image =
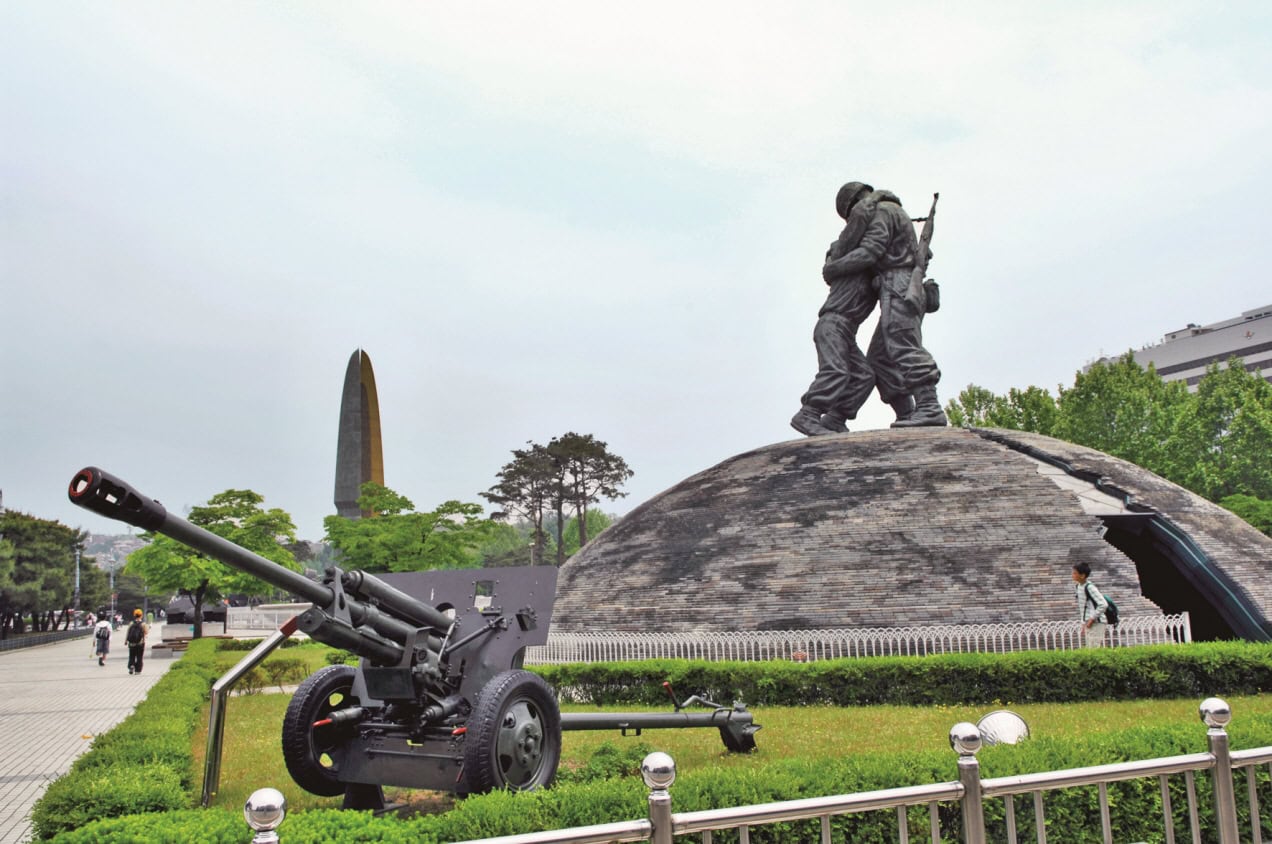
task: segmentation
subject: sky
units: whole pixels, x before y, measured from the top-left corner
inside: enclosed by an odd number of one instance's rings
[[[380,401],[386,484],[426,511],[449,499],[478,502],[516,448],[574,430],[604,440],[636,473],[606,512],[624,513],[695,473],[742,452],[799,436],[787,424],[817,367],[811,332],[826,291],[819,266],[841,225],[833,205],[840,184],[855,179],[896,192],[915,217],[941,192],[929,274],[941,284],[942,309],[925,320],[925,343],[942,368],[942,402],[972,383],[992,389],[1069,386],[1084,363],[1152,343],[1185,324],[1214,322],[1271,303],[1272,16],[1265,2],[766,2],[518,3],[461,3],[0,3],[0,484],[4,507],[103,534],[126,528],[69,504],[65,487],[80,467],[97,464],[180,514],[225,489],[252,489],[292,515],[302,539],[320,539],[333,503],[337,424],[344,366],[359,347],[372,358]],[[852,428],[885,428],[894,415],[874,396]]]

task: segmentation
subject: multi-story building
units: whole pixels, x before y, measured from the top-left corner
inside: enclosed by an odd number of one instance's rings
[[[1183,380],[1193,390],[1210,363],[1223,362],[1234,356],[1241,358],[1247,371],[1256,372],[1272,383],[1272,304],[1244,312],[1238,317],[1206,325],[1189,324],[1185,328],[1167,333],[1163,342],[1131,352],[1138,363],[1145,368],[1151,363],[1165,381]]]

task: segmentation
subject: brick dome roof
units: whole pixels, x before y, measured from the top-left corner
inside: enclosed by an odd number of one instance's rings
[[[1232,514],[1130,463],[1047,437],[1009,431],[942,428],[854,432],[778,443],[743,453],[698,473],[634,509],[567,562],[560,573],[553,625],[556,630],[666,631],[800,629],[1065,620],[1076,616],[1070,569],[1079,560],[1091,564],[1093,581],[1117,600],[1123,616],[1193,610],[1195,623],[1223,625],[1225,616],[1196,594],[1196,584],[1171,574],[1151,546],[1145,520],[1163,515],[1196,540],[1219,580],[1233,587],[1257,626],[1272,612],[1272,541]]]

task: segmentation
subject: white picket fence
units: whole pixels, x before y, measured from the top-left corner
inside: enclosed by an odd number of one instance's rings
[[[997,653],[1027,650],[1067,650],[1085,646],[1077,621],[964,625],[941,625],[891,628],[851,628],[820,630],[657,633],[594,632],[552,632],[546,645],[527,648],[526,664],[622,661],[664,658],[715,660],[778,660],[809,661],[836,658],[982,652]],[[1191,641],[1190,615],[1186,614],[1127,617],[1106,633],[1106,645],[1116,647],[1151,644],[1177,644]],[[273,631],[310,605],[303,604],[283,607],[255,608],[228,608],[228,626],[230,632]]]
[[[998,653],[1027,650],[1064,650],[1081,648],[1085,644],[1076,621],[787,631],[747,631],[680,633],[552,632],[546,645],[527,648],[526,664],[622,661],[664,658],[714,660],[784,660],[803,661],[855,657],[981,652]],[[1106,645],[1116,647],[1151,644],[1177,644],[1191,641],[1190,617],[1186,614],[1128,617],[1106,632]]]

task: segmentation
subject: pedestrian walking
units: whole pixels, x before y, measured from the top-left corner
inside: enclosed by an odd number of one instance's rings
[[[103,619],[96,625],[94,634],[95,648],[94,654],[98,659],[99,665],[104,665],[104,661],[109,651],[112,627],[109,621]]]
[[[125,640],[129,650],[128,665],[129,674],[140,674],[142,670],[146,636],[148,632],[148,626],[143,622],[142,610],[138,608],[133,611],[133,619],[127,631]]]
[[[1108,602],[1099,589],[1090,579],[1091,567],[1085,562],[1079,562],[1073,566],[1072,579],[1086,647],[1093,648],[1102,647],[1107,626],[1106,617]]]

